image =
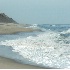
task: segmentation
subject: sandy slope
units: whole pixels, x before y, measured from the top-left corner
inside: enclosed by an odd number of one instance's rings
[[[11,34],[19,32],[29,32],[36,31],[36,29],[29,28],[25,28],[23,24],[19,24],[9,23],[0,23],[0,34]]]

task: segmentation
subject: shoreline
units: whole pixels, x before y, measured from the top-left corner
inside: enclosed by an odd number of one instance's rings
[[[0,56],[0,69],[45,69],[45,68],[37,66],[25,64],[21,64],[21,63],[15,61],[15,60],[3,57]]]
[[[0,35],[11,34],[13,34],[21,32],[29,32],[38,31],[42,31],[39,29],[27,28],[25,27],[28,26],[24,24],[20,24],[10,23],[0,23]]]
[[[24,24],[20,24],[10,23],[0,23],[0,35],[13,34],[15,34],[21,32],[29,32],[38,31],[38,29],[28,28],[24,28],[28,25],[25,26]],[[42,67],[36,66],[27,64],[23,64],[16,61],[15,60],[3,57],[0,56],[0,69],[45,69]]]

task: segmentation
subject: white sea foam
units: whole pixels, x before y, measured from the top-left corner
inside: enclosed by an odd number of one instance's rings
[[[54,27],[57,25],[52,25]]]
[[[48,32],[45,32],[42,34],[37,35],[36,37],[30,36],[26,38],[20,39],[22,38],[14,40],[8,40],[2,41],[1,40],[0,45],[11,46],[13,48],[13,52],[18,52],[19,54],[19,55],[23,56],[23,57],[28,59],[33,62],[39,64],[37,65],[41,64],[46,67],[49,66],[49,67],[58,68],[70,68],[70,43],[68,44],[67,45],[64,41],[68,40],[69,42],[69,38],[65,39],[62,38],[59,33],[54,32],[50,31],[46,31]]]
[[[31,25],[28,27],[25,28],[39,28],[38,25],[39,24],[34,24],[32,25]]]
[[[67,30],[62,32],[61,33],[65,34],[70,33],[70,29]]]

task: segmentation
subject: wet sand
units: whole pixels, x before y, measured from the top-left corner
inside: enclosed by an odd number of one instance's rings
[[[22,64],[15,61],[14,60],[2,57],[0,57],[0,69],[44,69],[44,68],[31,65]]]
[[[12,34],[20,32],[29,32],[38,31],[38,29],[26,28],[25,29],[25,25],[21,24],[9,23],[0,23],[0,34]]]

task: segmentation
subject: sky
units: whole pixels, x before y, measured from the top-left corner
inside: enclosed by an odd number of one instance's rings
[[[0,0],[0,12],[3,13],[4,13],[15,20],[20,23],[31,24],[70,24],[70,0]]]

